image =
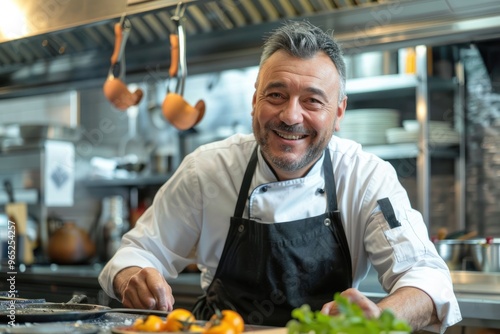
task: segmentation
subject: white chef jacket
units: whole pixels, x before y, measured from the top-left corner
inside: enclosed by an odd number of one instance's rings
[[[216,271],[234,211],[244,173],[256,143],[254,136],[238,134],[221,141],[212,143],[200,147],[186,157],[174,174],[158,191],[151,206],[137,222],[135,228],[124,235],[121,246],[114,256],[105,266],[99,277],[100,284],[108,295],[115,297],[112,282],[115,275],[124,268],[131,266],[154,267],[161,271],[167,280],[176,277],[188,264],[197,263],[201,273],[201,287],[207,289]],[[333,136],[328,146],[331,156],[336,186],[338,205],[349,247],[353,271],[353,287],[357,288],[372,264],[378,273],[380,283],[388,293],[404,286],[416,287],[426,292],[434,300],[441,325],[426,329],[441,332],[461,320],[461,314],[454,294],[449,270],[428,237],[428,232],[420,213],[412,209],[406,192],[399,182],[393,166],[370,153],[362,151],[360,144]],[[322,214],[326,209],[326,195],[317,189],[324,189],[323,156],[304,177],[285,181],[278,180],[259,152],[257,167],[253,177],[249,199],[243,217],[253,219],[262,223],[286,222]],[[377,200],[388,197],[402,226],[391,229],[380,210]],[[260,191],[265,186],[267,191]]]

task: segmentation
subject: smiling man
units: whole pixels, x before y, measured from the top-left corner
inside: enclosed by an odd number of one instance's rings
[[[390,308],[396,316],[407,321],[416,330],[423,328],[440,333],[461,319],[448,268],[430,240],[421,215],[411,207],[408,197],[392,166],[371,154],[364,152],[358,143],[336,137],[347,106],[345,67],[340,47],[331,36],[306,22],[292,22],[284,25],[271,34],[265,43],[252,103],[253,135],[238,134],[221,141],[202,146],[186,157],[175,173],[158,192],[152,205],[139,220],[134,228],[124,236],[121,247],[103,270],[99,279],[104,290],[128,307],[172,309],[175,300],[167,280],[177,276],[187,265],[196,263],[201,271],[201,284],[206,293],[193,308],[198,319],[208,319],[216,309],[235,309],[250,324],[284,326],[291,318],[291,310],[304,304],[333,315],[337,310],[332,298],[337,291],[362,307],[368,317],[378,317],[382,309]],[[380,282],[389,295],[376,305],[357,289],[372,265],[377,272]]]
[[[262,63],[257,82],[253,102],[253,131],[266,161],[271,164],[279,180],[285,180],[304,176],[311,167],[321,156],[332,137],[334,129],[339,130],[339,121],[343,117],[346,106],[347,98],[341,89],[345,84],[341,79],[336,67],[328,55],[324,53],[317,53],[317,49],[299,49],[302,54],[292,55],[283,50],[277,51]]]

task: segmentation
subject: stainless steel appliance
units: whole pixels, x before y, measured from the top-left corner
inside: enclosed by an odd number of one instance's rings
[[[5,147],[0,154],[0,180],[9,182],[12,186],[12,192],[17,202],[26,203],[28,210],[28,215],[38,223],[38,240],[41,252],[39,261],[43,261],[47,253],[48,239],[48,231],[47,220],[48,210],[52,207],[65,207],[73,205],[75,170],[74,172],[75,154],[74,142],[49,139],[47,140],[38,140]],[[4,212],[4,207],[10,200],[5,187],[0,190],[0,212]]]

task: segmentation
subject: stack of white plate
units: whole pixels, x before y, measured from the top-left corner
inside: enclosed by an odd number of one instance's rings
[[[454,145],[459,143],[460,137],[458,133],[453,129],[451,123],[442,121],[429,121],[429,143],[437,145]],[[405,120],[402,127],[386,129],[387,141],[390,143],[414,143],[418,142],[419,132],[419,123],[415,120]]]
[[[357,109],[353,110],[347,110],[343,119],[340,124],[340,130],[337,134],[339,137],[351,139],[363,145],[378,145],[387,143],[386,130],[392,128],[399,126],[399,111],[392,109]]]

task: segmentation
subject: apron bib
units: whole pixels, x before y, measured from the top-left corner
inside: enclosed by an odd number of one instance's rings
[[[310,305],[312,310],[319,310],[326,303],[333,300],[334,294],[352,286],[352,272],[350,255],[336,200],[335,184],[329,151],[325,150],[323,167],[325,172],[325,191],[328,202],[327,212],[318,216],[287,222],[264,224],[242,217],[248,196],[252,178],[257,162],[257,147],[253,153],[244,176],[234,214],[230,221],[230,227],[218,267],[213,280],[205,294],[194,306],[193,311],[197,319],[207,319],[213,314],[215,309],[232,309],[241,314],[247,324],[273,326],[285,326],[290,319],[292,310],[305,304]]]

